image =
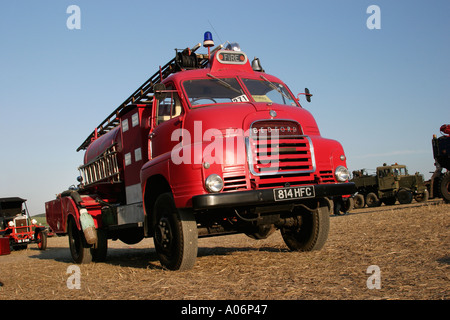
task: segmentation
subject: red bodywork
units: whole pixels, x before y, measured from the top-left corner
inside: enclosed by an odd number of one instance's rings
[[[79,168],[83,178],[76,201],[71,191],[60,194],[57,199],[46,203],[47,221],[55,233],[67,233],[67,221],[72,216],[80,230],[79,211],[83,206],[94,219],[96,228],[108,227],[110,238],[120,237],[120,227],[144,228],[145,236],[152,236],[151,217],[156,196],[163,192],[171,192],[177,208],[187,208],[203,214],[217,209],[226,215],[219,205],[209,205],[215,200],[205,186],[205,179],[212,174],[218,174],[224,182],[220,195],[233,194],[237,196],[226,199],[226,206],[231,207],[239,206],[239,194],[245,199],[247,194],[259,198],[255,191],[267,191],[264,196],[272,194],[272,189],[299,186],[316,186],[333,185],[335,191],[341,187],[335,176],[335,170],[340,166],[346,167],[346,158],[341,144],[337,141],[323,138],[311,113],[303,108],[287,86],[279,79],[263,72],[254,71],[244,52],[235,54],[238,60],[230,62],[226,49],[211,53],[203,67],[181,68],[160,81],[164,86],[165,98],[156,99],[156,88],[153,96],[145,101],[142,97],[147,87],[143,86],[107,120],[102,123],[78,150],[86,149],[84,165]],[[196,80],[212,81],[218,86],[229,87],[224,78],[241,92],[227,102],[217,102],[213,96],[202,97],[199,90],[207,91],[207,87],[194,87]],[[278,103],[271,100],[262,92],[250,91],[251,86],[264,87],[260,83],[267,84],[268,88],[275,85],[288,102]],[[279,134],[279,143],[275,146],[264,143],[264,138],[252,136],[255,132],[259,134],[270,130]],[[347,185],[347,189],[334,193],[325,188],[320,189],[321,197],[342,196],[348,194],[352,187]],[[270,156],[276,154],[278,160],[270,162]],[[171,111],[163,110],[164,102],[169,106]],[[244,206],[253,206],[251,200]]]

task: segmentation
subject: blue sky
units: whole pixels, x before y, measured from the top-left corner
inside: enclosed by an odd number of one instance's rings
[[[259,57],[266,72],[279,76],[296,94],[308,87],[314,95],[311,103],[302,103],[315,117],[323,136],[340,141],[346,151],[349,169],[374,168],[385,162],[406,164],[412,173],[419,171],[428,179],[434,169],[431,145],[432,134],[439,134],[440,125],[450,122],[450,1],[387,1],[383,0],[275,1],[214,1],[204,2],[174,1],[30,0],[12,0],[0,2],[0,196],[20,196],[28,199],[28,207],[33,215],[44,212],[44,203],[75,182],[84,154],[75,150],[94,128],[162,65],[173,57],[175,48],[191,47],[202,40],[204,31],[212,31],[216,44],[237,41],[250,58]],[[70,5],[78,5],[81,11],[81,29],[68,30],[66,23],[71,14],[65,12]],[[381,29],[368,29],[366,22],[371,15],[365,11],[371,4],[380,7]]]

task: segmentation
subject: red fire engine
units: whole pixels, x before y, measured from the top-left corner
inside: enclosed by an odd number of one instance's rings
[[[108,239],[119,239],[128,244],[136,243],[147,237],[153,237],[156,251],[162,265],[169,270],[184,270],[193,267],[197,254],[197,238],[202,237],[239,233],[243,233],[255,239],[263,239],[279,229],[288,247],[293,250],[306,251],[320,249],[327,239],[329,227],[330,199],[338,199],[355,191],[354,184],[349,182],[345,156],[342,146],[336,141],[323,138],[312,115],[300,105],[299,101],[281,80],[264,72],[257,58],[251,62],[246,54],[240,50],[237,44],[220,45],[213,49],[211,34],[206,32],[204,45],[209,51],[204,54],[195,53],[202,45],[177,51],[174,58],[162,67],[99,125],[76,150],[85,150],[84,164],[80,166],[79,188],[63,191],[56,199],[46,203],[47,224],[58,234],[68,234],[72,259],[78,263],[105,260]],[[310,101],[311,94],[305,89],[306,100]]]

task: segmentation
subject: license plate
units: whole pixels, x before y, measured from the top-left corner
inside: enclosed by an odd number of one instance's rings
[[[315,197],[315,191],[313,186],[302,186],[298,187],[290,187],[274,189],[274,191],[273,189],[275,201],[281,201],[294,199],[298,199],[311,198]]]

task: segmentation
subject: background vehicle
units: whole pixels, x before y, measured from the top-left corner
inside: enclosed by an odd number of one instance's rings
[[[264,72],[257,58],[251,63],[245,53],[232,43],[225,50],[221,45],[212,50],[212,36],[206,32],[204,44],[209,54],[195,54],[201,44],[176,52],[176,56],[152,76],[92,132],[76,151],[85,150],[84,164],[79,168],[81,175],[79,188],[62,192],[56,199],[46,203],[47,222],[56,234],[68,234],[72,259],[78,263],[105,260],[107,251],[107,239],[120,240],[129,244],[136,243],[147,237],[153,237],[159,260],[164,267],[173,270],[184,270],[192,267],[196,261],[198,237],[243,233],[255,239],[264,239],[279,229],[288,247],[293,250],[309,251],[321,249],[328,237],[330,205],[328,198],[351,194],[355,191],[353,183],[349,183],[345,156],[342,146],[336,141],[323,138],[312,115],[301,106],[298,100],[281,80]],[[311,94],[305,89],[306,99],[310,100]]]
[[[440,127],[441,134],[443,135],[438,138],[434,134],[432,141],[433,154],[435,161],[435,165],[436,169],[432,176],[430,181],[427,182],[431,198],[443,198],[445,202],[450,203],[450,124],[445,124]]]
[[[412,203],[413,198],[419,202],[428,201],[429,194],[424,181],[423,175],[417,173],[414,175],[409,175],[406,166],[396,164],[390,165],[382,164],[384,165],[376,168],[376,174],[368,174],[366,170],[353,171],[353,177],[350,181],[355,183],[358,192],[354,197],[354,204],[355,208],[361,208],[365,206],[374,207],[381,205],[382,202],[388,205],[393,205],[397,200],[402,204]]]
[[[26,204],[26,200],[18,197],[10,197],[6,198],[0,198],[0,237],[8,237],[11,249],[26,249],[29,243],[37,243],[39,250],[45,250],[47,246],[47,230],[44,226],[37,225],[36,221],[30,217]]]

